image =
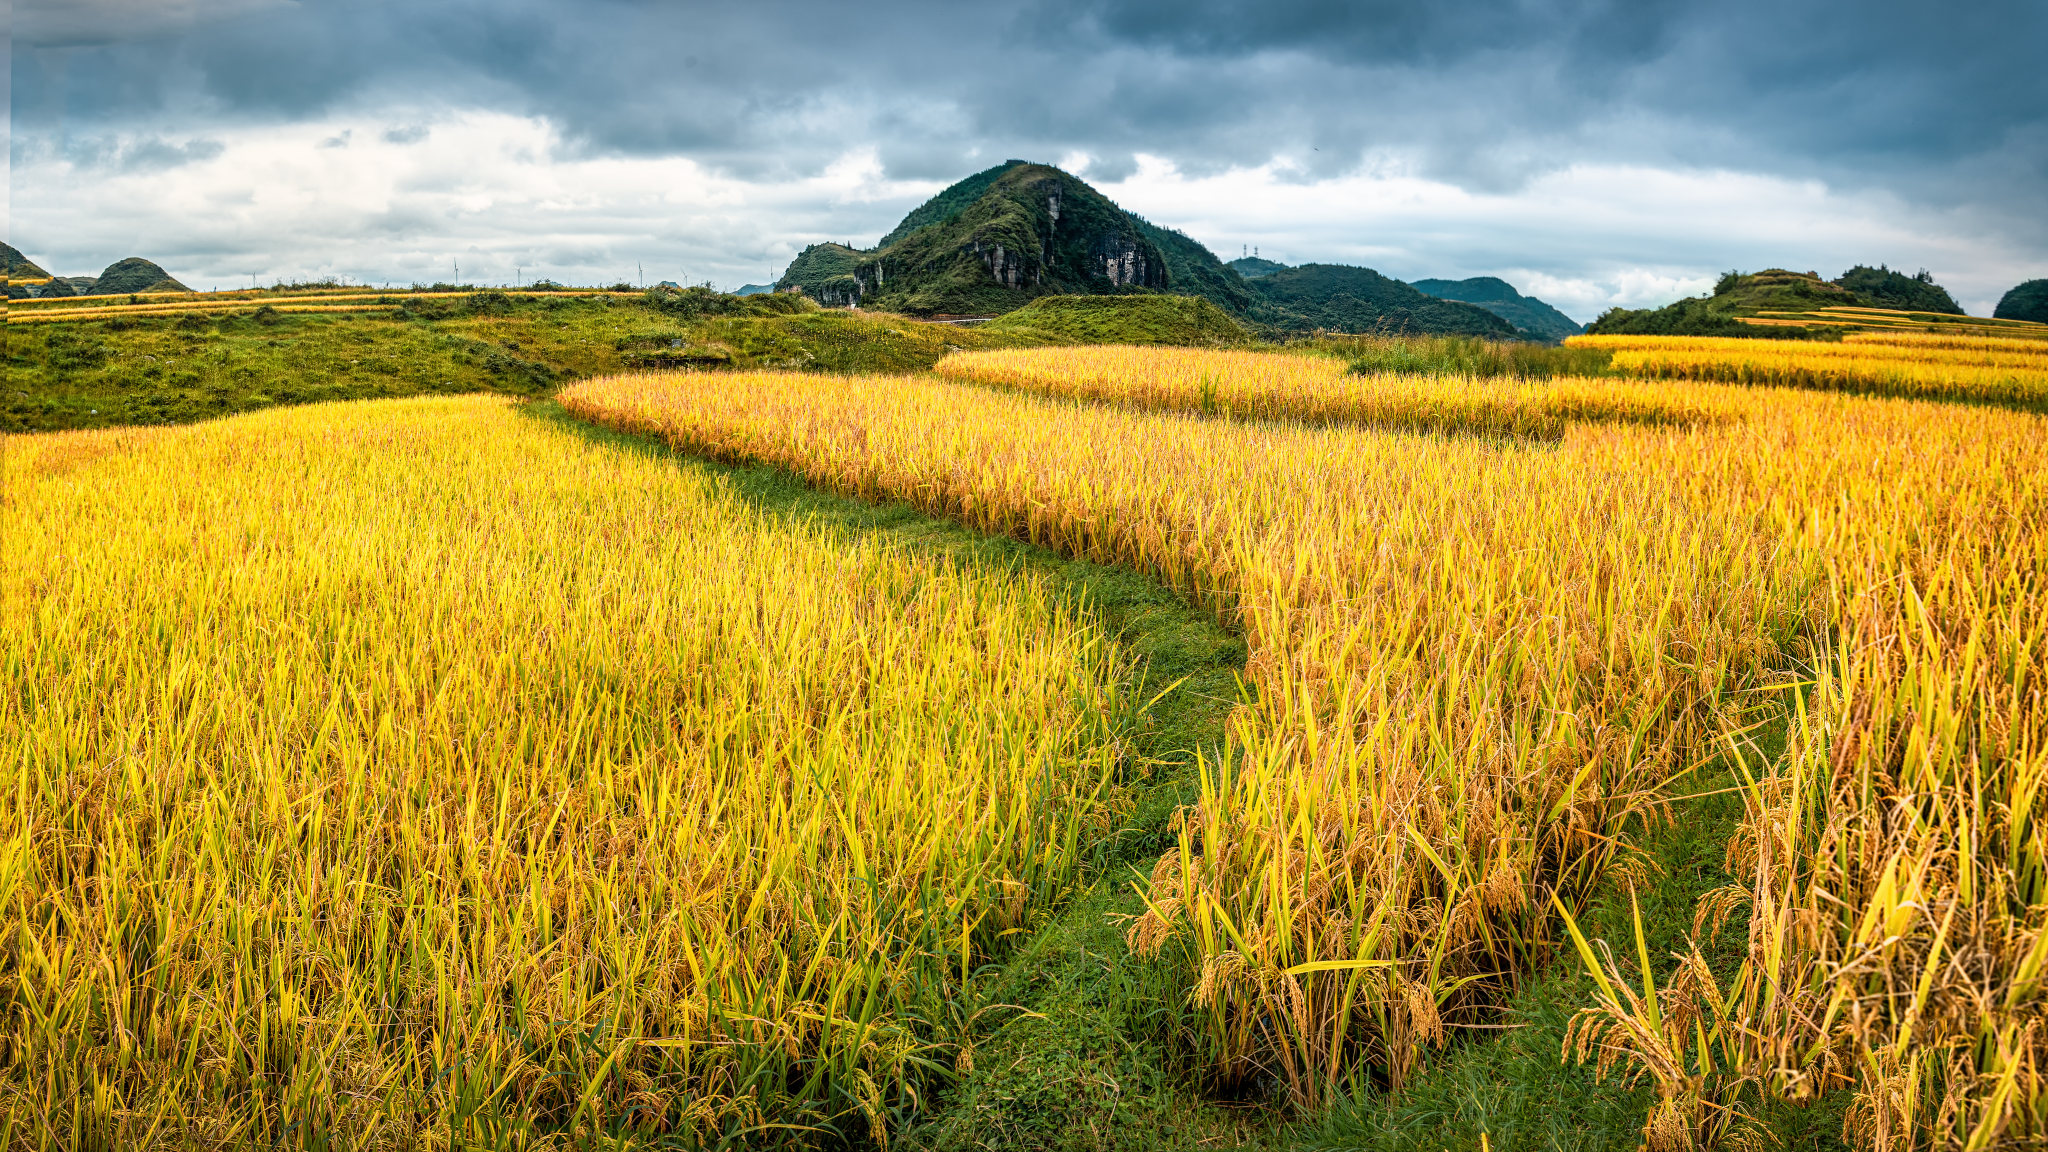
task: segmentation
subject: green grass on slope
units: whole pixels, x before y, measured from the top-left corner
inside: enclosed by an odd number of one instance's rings
[[[950,349],[1028,342],[1029,337],[989,335],[882,313],[819,309],[794,299],[736,298],[698,291],[631,298],[534,296],[489,291],[466,299],[400,299],[403,308],[339,313],[264,312],[211,319],[200,313],[15,324],[7,332],[7,380],[0,388],[0,431],[15,432],[194,421],[280,404],[484,391],[542,397],[569,380],[593,375],[652,368],[780,368],[840,372],[905,372],[926,369]]]
[[[1148,294],[1107,296],[1045,296],[980,327],[982,334],[992,337],[1013,336],[1053,343],[1210,345],[1246,343],[1251,335],[1227,313],[1204,297]]]

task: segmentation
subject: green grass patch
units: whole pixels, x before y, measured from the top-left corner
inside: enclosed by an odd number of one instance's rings
[[[1250,334],[1227,313],[1203,297],[1149,294],[1105,296],[1045,296],[980,327],[982,334],[994,337],[1013,336],[1046,343],[1097,344],[1231,345],[1249,342]]]
[[[1386,372],[1520,379],[1549,379],[1554,377],[1607,375],[1610,370],[1612,350],[1604,348],[1555,346],[1454,336],[1421,336],[1332,342],[1334,351],[1350,343],[1349,359],[1354,373],[1367,374]]]
[[[391,294],[392,308],[364,312],[298,313],[259,309],[253,314],[209,317],[203,296],[190,312],[18,324],[8,331],[8,379],[0,396],[0,431],[21,432],[194,421],[282,404],[486,391],[526,397],[541,397],[577,378],[636,370],[776,368],[826,372],[906,372],[927,369],[949,350],[1031,342],[1030,337],[976,332],[885,313],[823,309],[792,295],[737,297],[695,290],[651,292],[632,298],[547,296],[492,291],[454,299]]]

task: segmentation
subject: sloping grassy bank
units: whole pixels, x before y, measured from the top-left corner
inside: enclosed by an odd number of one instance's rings
[[[821,309],[796,297],[735,297],[699,291],[580,296],[487,291],[464,296],[387,294],[361,311],[295,312],[272,308],[213,315],[201,296],[183,310],[9,325],[7,347],[8,380],[0,395],[0,430],[17,432],[187,422],[283,404],[485,391],[534,398],[586,376],[643,368],[775,368],[834,372],[915,371],[929,367],[950,350],[1032,342],[1027,336],[989,334],[882,313]]]

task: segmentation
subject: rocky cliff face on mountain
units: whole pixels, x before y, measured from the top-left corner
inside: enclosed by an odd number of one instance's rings
[[[851,256],[851,286],[835,277],[818,285],[820,303],[834,304],[849,296],[863,306],[921,314],[995,314],[1011,311],[1042,295],[1097,294],[1169,290],[1169,260],[1142,223],[1074,177],[1048,166],[1016,163],[971,177],[917,210],[906,223],[925,222],[891,232],[897,239],[865,253],[806,252],[818,272]],[[969,199],[967,193],[978,185],[983,191]]]
[[[1307,331],[1460,333],[1513,339],[1516,328],[1482,307],[1433,298],[1369,269],[1314,264],[1294,269],[1257,258],[1227,265],[1194,239],[1129,213],[1077,178],[1053,167],[1012,160],[956,183],[914,210],[871,250],[830,243],[809,246],[793,261],[775,287],[802,291],[825,306],[856,306],[924,315],[999,315],[1047,296],[1167,293],[1204,298],[1238,321],[1275,333]]]
[[[1235,316],[1245,317],[1254,300],[1247,286],[1197,241],[1126,212],[1079,179],[1050,166],[1011,161],[958,182],[913,211],[873,249],[860,250],[837,244],[812,245],[798,256],[776,287],[800,289],[826,306],[856,305],[918,314],[994,315],[1008,312],[1042,296],[1167,292],[1205,297]]]

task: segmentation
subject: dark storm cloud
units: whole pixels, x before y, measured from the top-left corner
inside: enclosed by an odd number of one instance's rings
[[[875,146],[893,176],[941,180],[1012,155],[1049,160],[1077,150],[1097,157],[1099,175],[1128,170],[1135,152],[1162,156],[1195,173],[1288,156],[1308,179],[1352,170],[1369,154],[1399,154],[1422,174],[1496,191],[1573,162],[1728,167],[1893,191],[1924,203],[1971,203],[2028,218],[2048,179],[2048,4],[2018,0],[1963,5],[1643,2],[1639,0],[1475,0],[1466,4],[1255,0],[1035,0],[1011,6],[794,0],[709,4],[587,0],[314,0],[251,9],[256,0],[226,0],[231,17],[208,20],[208,0],[186,0],[181,21],[146,23],[141,39],[100,42],[73,23],[38,42],[32,14],[13,44],[16,132],[128,123],[185,132],[212,122],[293,119],[353,106],[478,106],[547,117],[584,151],[686,155],[751,179],[814,172],[851,147]],[[127,0],[18,0],[18,10],[71,5],[111,13]]]
[[[1430,174],[1494,188],[1579,159],[1671,162],[1896,182],[1929,198],[1951,193],[1937,163],[2018,182],[2047,176],[2048,6],[2024,0],[1978,4],[1702,4],[1621,0],[1476,0],[1467,4],[1263,0],[1039,0],[1017,5],[764,1],[740,4],[514,0],[306,0],[210,21],[198,3],[184,26],[126,43],[85,44],[74,26],[64,47],[14,40],[14,115],[18,132],[66,121],[300,118],[362,100],[490,107],[548,117],[592,151],[691,155],[746,175],[815,171],[849,146],[879,145],[894,175],[940,177],[1009,153],[1093,152],[1111,168],[1144,151],[1198,171],[1292,155],[1316,175],[1351,168],[1367,150],[1408,150]]]

